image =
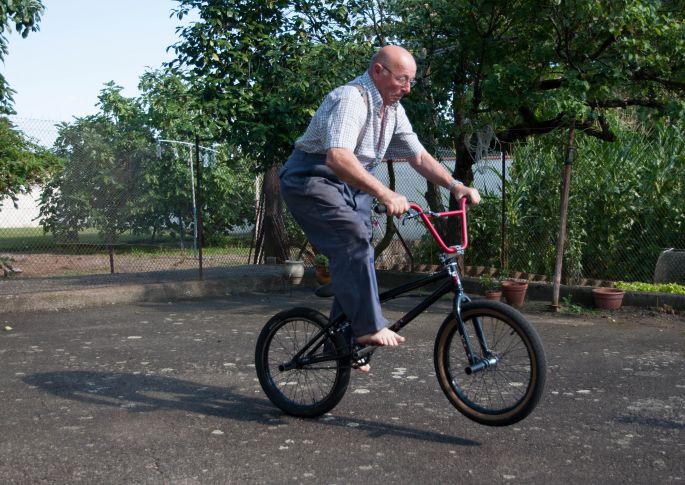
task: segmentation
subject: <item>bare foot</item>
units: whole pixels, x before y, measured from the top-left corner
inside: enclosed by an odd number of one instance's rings
[[[370,366],[369,364],[365,364],[356,368],[356,370],[357,370],[365,374],[368,374],[370,371]]]
[[[405,338],[387,328],[384,328],[375,333],[364,335],[360,337],[356,338],[356,343],[363,345],[390,346],[396,346],[406,341]]]

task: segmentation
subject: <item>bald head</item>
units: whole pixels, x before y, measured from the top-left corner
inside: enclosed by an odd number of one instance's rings
[[[371,70],[376,62],[393,69],[395,67],[407,65],[412,66],[416,69],[416,65],[412,54],[402,47],[393,45],[387,45],[378,50],[371,59],[370,68]]]
[[[380,49],[372,58],[368,71],[386,106],[392,105],[400,101],[403,96],[409,93],[416,74],[416,64],[412,55],[405,49],[401,47],[392,45],[388,45]]]

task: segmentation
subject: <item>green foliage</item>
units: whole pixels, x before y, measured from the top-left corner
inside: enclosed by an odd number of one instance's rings
[[[670,294],[685,295],[685,286],[674,283],[665,283],[657,284],[638,282],[631,282],[617,281],[615,287],[625,291],[648,292],[668,293]]]
[[[146,208],[138,204],[138,198],[147,192],[143,174],[148,161],[155,158],[152,134],[145,128],[135,101],[121,97],[120,88],[110,83],[99,96],[102,113],[78,119],[71,124],[61,124],[55,145],[56,153],[66,159],[64,169],[48,183],[42,194],[41,207],[42,222],[44,229],[64,241],[73,241],[79,231],[86,227],[94,227],[98,229],[103,240],[107,243],[115,243],[119,234],[135,228],[135,218]]]
[[[329,265],[329,259],[324,254],[318,253],[315,256],[314,261],[315,265],[320,265],[324,267],[326,271],[328,271]]]
[[[685,247],[685,141],[680,127],[665,123],[655,123],[649,132],[634,131],[632,118],[612,118],[612,127],[618,134],[618,142],[607,143],[581,135],[577,138],[577,157],[572,171],[564,265],[567,276],[618,280],[623,279],[650,280],[658,257],[664,247]],[[507,232],[509,267],[513,270],[549,275],[553,274],[559,223],[559,195],[564,142],[563,138],[549,135],[516,147],[510,181],[507,185]],[[500,220],[501,198],[486,197],[471,219],[471,246],[468,257],[471,264],[490,264],[499,259],[500,230],[494,222]]]
[[[389,36],[412,48],[419,58],[421,81],[407,104],[413,121],[424,138],[443,146],[455,146],[460,165],[456,169],[458,177],[471,180],[468,140],[470,135],[488,124],[494,126],[500,142],[512,142],[566,129],[571,121],[586,134],[604,140],[612,140],[615,135],[605,123],[607,113],[636,105],[651,113],[676,119],[684,115],[685,67],[685,10],[681,2],[620,0],[615,2],[500,0],[438,0],[428,3],[418,0],[395,0],[388,7],[385,29]]]
[[[193,11],[199,20],[180,30],[181,41],[173,46],[178,58],[169,65],[173,72],[188,83],[198,95],[189,100],[189,105],[197,114],[195,125],[216,136],[254,162],[256,169],[265,174],[264,186],[277,187],[277,171],[272,169],[286,160],[297,137],[301,135],[324,95],[334,87],[348,81],[362,71],[368,61],[370,50],[368,43],[352,37],[355,24],[363,18],[355,13],[355,7],[345,0],[322,1],[316,0],[280,1],[250,0],[179,0],[176,13],[181,19]],[[286,259],[289,253],[288,244],[300,235],[287,231],[283,218],[282,203],[276,190],[266,190],[264,194],[261,229],[265,232],[257,239],[263,250],[258,248],[256,253]]]
[[[100,113],[61,125],[55,151],[67,160],[64,167],[46,186],[42,198],[41,214],[45,231],[50,232],[63,242],[73,242],[84,228],[97,227],[102,240],[109,244],[115,243],[121,234],[128,231],[134,234],[151,234],[154,239],[167,230],[177,236],[183,245],[193,225],[193,214],[190,159],[195,169],[195,153],[192,144],[173,146],[157,155],[155,135],[150,123],[156,119],[144,111],[145,103],[139,99],[122,97],[120,88],[110,82],[100,94]],[[253,178],[250,174],[250,162],[224,148],[216,147],[215,166],[204,168],[202,186],[205,238],[209,241],[218,241],[231,230],[251,222],[254,203]],[[160,109],[171,110],[177,101],[172,98],[165,104],[161,102],[162,95],[155,98]],[[157,96],[155,84],[146,85],[148,100]],[[170,132],[179,134],[183,128],[167,125]]]
[[[26,38],[30,32],[34,32],[38,30],[38,23],[44,10],[41,0],[2,0],[0,3],[0,62],[3,62],[5,57],[8,53],[6,31],[11,31],[12,23],[17,33],[20,33],[23,38]],[[12,94],[14,91],[8,85],[4,76],[0,72],[0,114],[13,114],[12,103]]]
[[[254,223],[255,185],[255,180],[253,172],[253,162],[236,153],[230,154],[222,151],[217,158],[217,164],[212,170],[204,170],[206,175],[203,180],[204,214],[203,225],[205,233],[210,236],[226,235],[228,232]]]
[[[436,265],[440,263],[439,256],[439,249],[434,239],[431,234],[426,233],[419,239],[411,249],[413,260],[415,264],[421,264]]]
[[[501,289],[501,282],[500,278],[495,277],[488,274],[484,274],[479,277],[480,284],[484,287],[486,291],[493,291]]]
[[[607,121],[613,110],[640,106],[644,117],[667,116],[674,121],[685,114],[683,96],[685,67],[684,14],[682,2],[620,0],[616,2],[501,0],[434,0],[349,1],[179,0],[178,17],[183,18],[192,11],[200,20],[182,29],[172,68],[198,95],[184,103],[206,130],[251,158],[260,172],[284,160],[323,96],[333,87],[348,81],[363,70],[373,48],[391,41],[411,48],[418,60],[420,83],[404,103],[419,135],[428,147],[454,147],[459,161],[455,169],[456,178],[472,181],[470,138],[484,126],[493,125],[500,141],[510,143],[565,130],[573,120],[578,130],[599,140],[612,140],[617,135]],[[520,179],[530,180],[529,187],[517,188],[507,208],[516,226],[524,226],[549,250],[532,258],[523,257],[528,239],[516,239],[509,251],[512,265],[534,266],[538,272],[551,273],[556,236],[547,229],[556,216],[559,157],[544,160],[548,165],[538,179],[537,165],[519,165]],[[581,231],[571,233],[566,250],[566,270],[572,276],[585,271],[588,239]],[[477,241],[496,241],[499,228],[483,224],[473,232]],[[574,211],[570,225],[586,229],[591,223],[588,212]],[[268,193],[264,211],[272,216],[280,209]],[[496,213],[496,199],[484,204],[483,212]]]
[[[179,0],[178,17],[182,18],[192,10],[202,19],[180,30],[181,41],[174,46],[178,58],[170,65],[182,76],[186,77],[201,94],[196,106],[205,116],[205,122],[228,142],[259,163],[262,168],[284,161],[291,151],[293,142],[302,133],[318,103],[331,88],[347,81],[350,75],[366,62],[368,47],[339,41],[350,30],[351,18],[345,1],[322,2],[316,1],[280,2],[249,0],[208,2],[200,0]]]
[[[561,299],[561,308],[563,312],[571,314],[578,315],[589,311],[591,310],[586,309],[580,305],[574,303],[573,304],[571,294]]]
[[[17,195],[29,191],[31,185],[40,183],[54,170],[59,166],[60,161],[55,155],[26,139],[24,135],[16,129],[7,118],[0,117],[0,200],[8,196],[16,203]]]

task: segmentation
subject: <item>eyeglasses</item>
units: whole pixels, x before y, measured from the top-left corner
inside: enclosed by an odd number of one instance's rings
[[[404,75],[400,76],[396,76],[391,70],[384,65],[380,65],[391,74],[397,82],[398,81],[401,85],[409,84],[410,87],[414,87],[416,84],[416,79],[410,79],[408,76]]]

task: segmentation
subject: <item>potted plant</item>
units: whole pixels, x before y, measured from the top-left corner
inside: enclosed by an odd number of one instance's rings
[[[501,281],[502,292],[508,304],[512,306],[522,306],[524,302],[528,286],[528,282],[515,279],[508,278]],[[508,275],[508,272],[504,271],[502,275]]]
[[[600,309],[614,310],[621,307],[624,294],[623,290],[617,288],[599,287],[592,290],[595,306]]]
[[[296,285],[301,283],[304,275],[304,262],[300,260],[285,260],[283,266],[283,274],[286,279],[289,279],[292,284]]]
[[[318,253],[315,257],[315,277],[318,284],[323,285],[329,284],[331,282],[331,278],[329,272],[329,260],[325,255]]]
[[[484,292],[486,299],[498,301],[501,299],[502,293],[501,288],[501,284],[499,278],[492,276],[488,274],[482,274],[479,278],[480,282],[484,288]]]

